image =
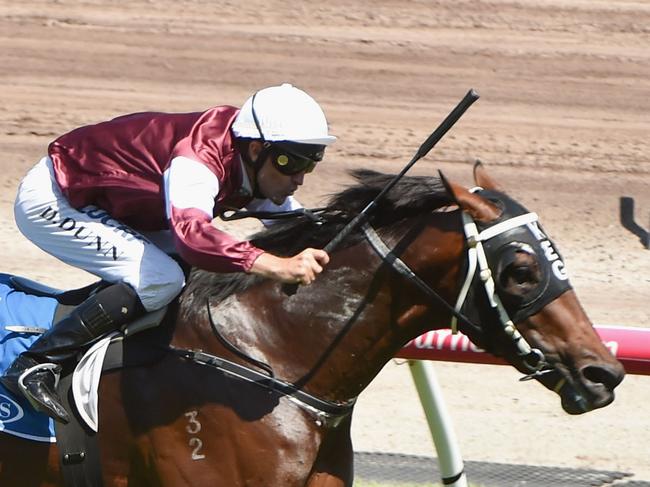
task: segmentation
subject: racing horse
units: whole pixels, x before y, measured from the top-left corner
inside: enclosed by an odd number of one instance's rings
[[[349,431],[355,399],[405,343],[431,329],[453,323],[477,345],[504,358],[524,374],[558,394],[565,412],[579,414],[608,405],[625,373],[621,365],[601,343],[568,280],[561,255],[537,221],[537,217],[501,190],[480,163],[473,169],[477,187],[471,191],[442,177],[405,177],[378,203],[377,211],[332,254],[330,264],[312,285],[299,288],[295,294],[287,294],[281,284],[247,275],[219,275],[193,269],[188,284],[162,325],[124,341],[133,344],[133,356],[152,346],[160,351],[156,361],[104,374],[100,387],[99,434],[104,486],[351,487],[353,480],[353,450]],[[254,237],[255,244],[278,254],[292,255],[305,246],[324,247],[393,177],[370,171],[356,171],[357,182],[333,197],[324,211],[277,223]],[[62,486],[55,445],[39,444],[4,434],[0,440],[0,485]]]

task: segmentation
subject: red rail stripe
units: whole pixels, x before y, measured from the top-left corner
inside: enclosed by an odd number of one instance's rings
[[[450,329],[441,329],[428,332],[408,343],[398,354],[399,358],[472,363],[506,365],[505,361],[483,351],[471,342],[468,337],[460,333],[452,335]],[[627,327],[617,326],[599,326],[594,327],[604,343],[623,365],[628,374],[650,375],[650,328]]]

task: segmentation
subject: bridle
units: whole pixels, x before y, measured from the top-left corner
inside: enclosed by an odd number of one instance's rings
[[[531,347],[517,329],[505,308],[496,290],[492,271],[489,266],[483,242],[518,227],[538,221],[538,215],[532,212],[513,217],[479,232],[476,224],[468,213],[462,211],[463,224],[468,250],[468,272],[456,304],[456,310],[462,309],[478,266],[478,275],[484,287],[490,306],[497,314],[504,331],[514,342],[520,356],[524,359],[524,364],[533,372],[537,372],[547,365],[544,355],[539,349]],[[457,317],[453,315],[451,325],[452,333],[457,333]],[[528,362],[527,358],[532,358],[534,362]]]
[[[525,378],[532,378],[552,370],[541,350],[531,347],[515,326],[497,293],[492,271],[489,265],[483,243],[488,240],[511,230],[538,221],[537,213],[528,213],[510,218],[480,231],[472,217],[466,212],[462,210],[463,225],[467,248],[468,261],[467,272],[454,308],[412,271],[381,239],[373,227],[366,221],[362,226],[362,231],[373,249],[390,267],[417,287],[428,297],[436,301],[448,309],[452,313],[451,327],[453,334],[457,333],[459,320],[475,328],[480,328],[462,313],[470,290],[478,271],[478,276],[483,285],[490,306],[497,315],[505,333],[512,340],[523,363],[531,373]]]

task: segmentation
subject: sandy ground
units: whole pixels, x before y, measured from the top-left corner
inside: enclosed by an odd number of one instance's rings
[[[307,205],[316,205],[347,182],[344,169],[362,166],[398,172],[425,138],[470,87],[482,97],[415,172],[426,174],[442,169],[451,177],[470,185],[471,160],[481,157],[513,195],[540,214],[546,229],[562,250],[580,298],[595,323],[650,327],[650,251],[619,223],[619,198],[635,198],[637,225],[650,228],[650,2],[586,0],[397,1],[377,0],[312,2],[254,1],[164,0],[135,1],[0,0],[0,234],[4,272],[18,273],[63,287],[91,281],[89,276],[63,266],[31,246],[14,228],[11,206],[19,179],[44,152],[48,141],[73,127],[136,111],[193,111],[224,103],[239,105],[255,89],[287,81],[305,89],[322,102],[338,140],[316,176],[309,178],[299,197]],[[612,407],[580,417],[563,414],[556,398],[536,384],[516,382],[518,377],[509,367],[461,365],[436,363],[465,459],[623,470],[650,481],[650,377],[627,376]],[[353,427],[357,450],[435,454],[406,365],[389,364],[360,400]]]

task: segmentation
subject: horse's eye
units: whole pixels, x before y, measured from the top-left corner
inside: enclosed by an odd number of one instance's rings
[[[526,266],[513,266],[510,277],[515,283],[519,284],[523,284],[534,280],[532,271],[531,271],[530,267]]]
[[[499,290],[503,293],[502,298],[512,302],[517,302],[523,299],[538,288],[542,278],[542,274],[537,256],[533,249],[523,244],[517,245],[511,244],[503,248],[500,254],[497,266],[497,277],[496,282]]]
[[[518,262],[514,262],[504,268],[499,278],[500,286],[504,291],[512,296],[523,296],[535,290],[539,284],[541,279],[541,274],[535,262],[530,262],[524,263]]]

